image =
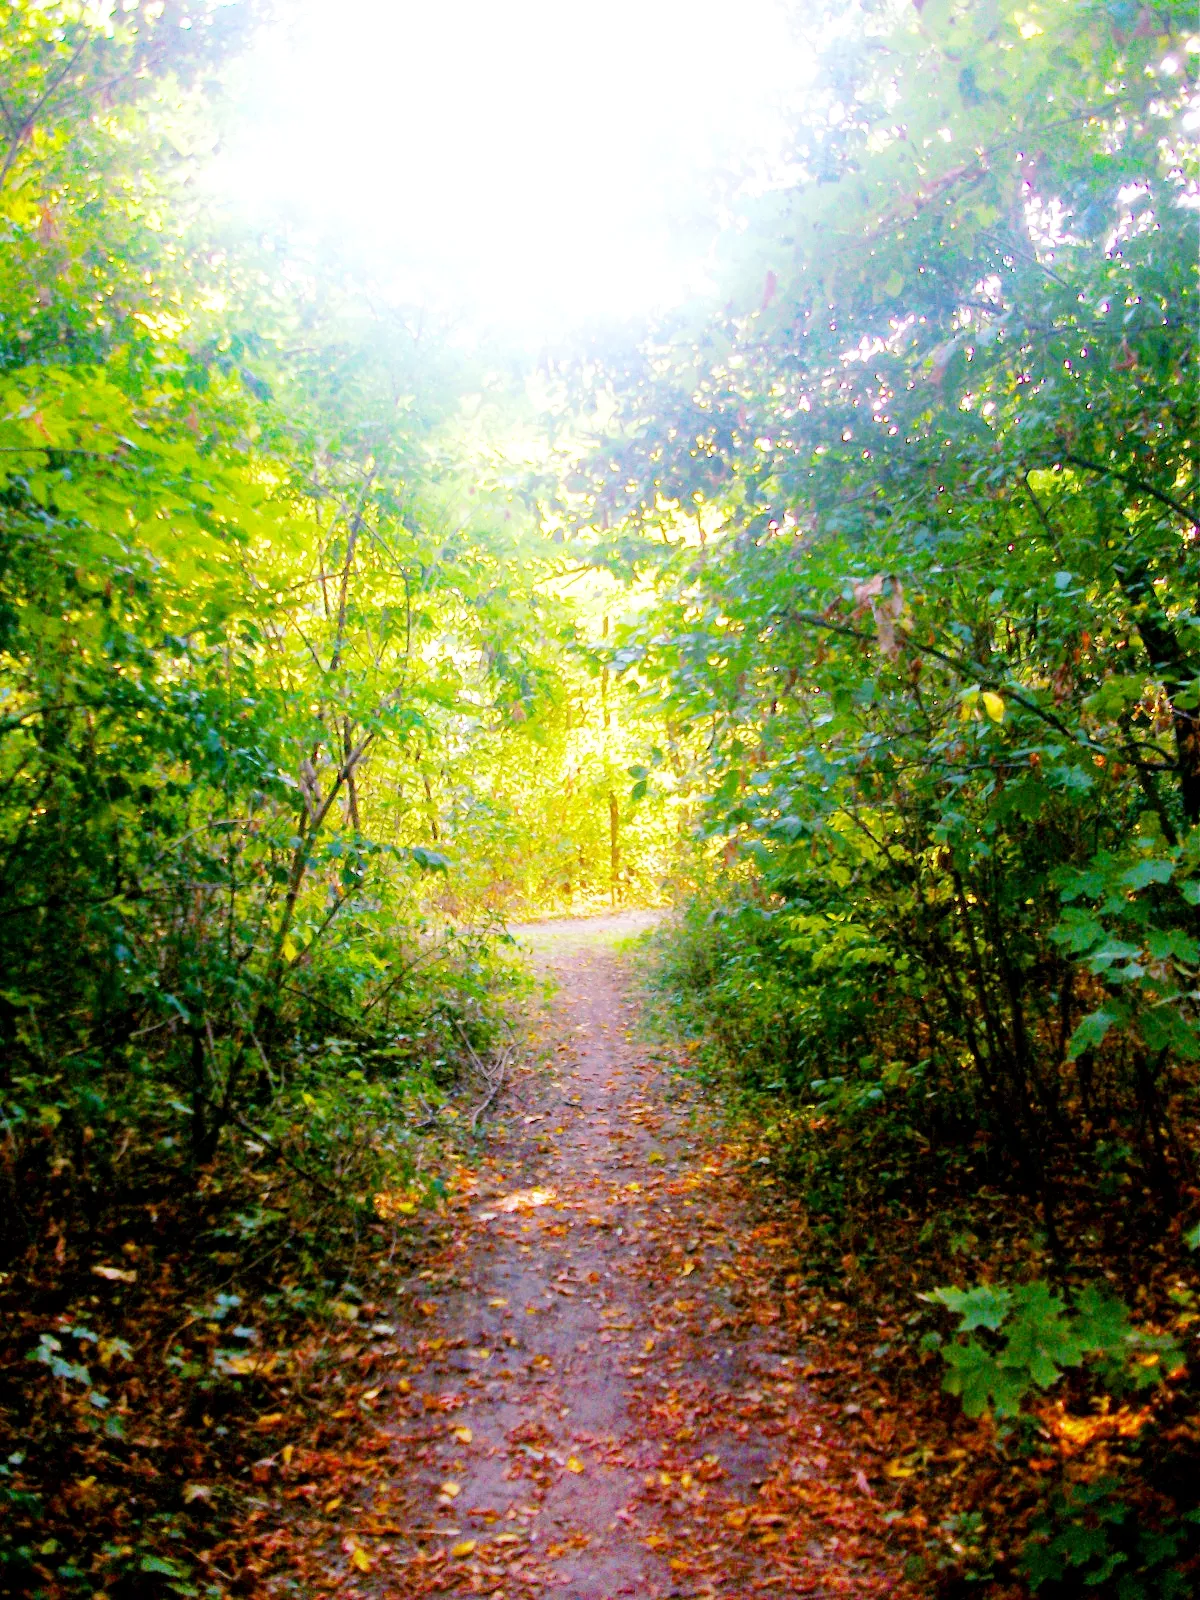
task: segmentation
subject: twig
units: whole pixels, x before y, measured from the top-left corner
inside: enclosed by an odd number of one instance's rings
[[[504,1084],[507,1068],[515,1052],[515,1045],[511,1045],[500,1055],[492,1072],[488,1073],[468,1043],[468,1048],[479,1066],[486,1082],[490,1085],[488,1093],[476,1108],[470,1119],[470,1127],[472,1135],[476,1134],[479,1119],[495,1099]]]

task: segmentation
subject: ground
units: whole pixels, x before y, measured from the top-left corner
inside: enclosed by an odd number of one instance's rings
[[[264,1459],[258,1523],[265,1593],[352,1596],[565,1596],[572,1600],[698,1596],[901,1594],[905,1550],[887,1519],[889,1420],[820,1389],[802,1317],[802,1286],[788,1238],[744,1197],[719,1131],[694,1100],[677,1051],[642,1039],[635,991],[640,958],[616,943],[647,920],[638,914],[517,929],[555,993],[532,1014],[519,1068],[490,1108],[483,1159],[431,1238],[436,1248],[375,1321],[348,1329],[342,1358],[343,1418],[353,1420],[358,1447],[331,1472],[317,1440]]]

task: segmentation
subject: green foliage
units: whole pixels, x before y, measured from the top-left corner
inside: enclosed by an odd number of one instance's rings
[[[408,1113],[431,1074],[446,1081],[467,1039],[482,1047],[496,1022],[489,984],[507,982],[487,917],[440,912],[434,888],[460,852],[441,833],[431,778],[454,751],[480,736],[510,692],[515,644],[502,656],[497,638],[539,629],[536,550],[481,423],[463,438],[463,391],[476,376],[386,312],[367,327],[349,299],[269,275],[271,263],[214,249],[183,196],[191,150],[204,145],[203,77],[255,18],[251,7],[118,7],[111,18],[69,5],[16,9],[3,54],[8,145],[0,186],[0,225],[8,245],[0,280],[0,938],[6,1185],[13,1196],[63,1148],[79,1180],[98,1183],[130,1134],[207,1164],[232,1124],[307,1118],[297,1083],[316,1079],[326,1099],[347,1066],[320,1043],[335,1031],[382,1082],[409,1079]],[[398,1105],[381,1112],[380,1145],[391,1147]],[[497,579],[520,566],[529,555],[527,588]],[[364,1111],[346,1087],[341,1117]]]
[[[1074,1483],[1055,1493],[1021,1554],[1020,1568],[1034,1593],[1046,1586],[1099,1589],[1105,1586],[1121,1600],[1180,1600],[1191,1591],[1191,1579],[1179,1562],[1194,1514],[1167,1528],[1146,1527],[1138,1518],[1119,1481],[1106,1476],[1093,1482]]]
[[[1193,1236],[1200,1025],[1196,987],[1200,768],[1196,458],[1196,132],[1187,80],[1196,45],[1185,14],[1050,0],[1031,9],[948,2],[830,16],[787,182],[731,201],[720,314],[662,325],[636,349],[568,375],[601,425],[563,509],[594,556],[657,587],[657,605],[618,636],[619,656],[671,731],[696,809],[690,904],[662,939],[659,982],[699,1035],[698,1068],[752,1119],[773,1172],[793,1180],[807,1202],[815,1269],[836,1278],[845,1251],[863,1265],[898,1243],[921,1281],[918,1244],[978,1252],[1033,1283],[942,1291],[963,1329],[944,1349],[948,1383],[970,1413],[1020,1419],[1046,1390],[1116,1390],[1156,1379],[1174,1353],[1134,1331],[1118,1303],[1085,1293],[1069,1304],[1041,1279],[1111,1270],[1132,1306],[1144,1282],[1146,1240]],[[1103,1536],[1121,1561],[1046,1537],[1055,1582],[1150,1593],[1182,1560],[1140,1549],[1133,1515]],[[1127,1504],[1151,1504],[1149,1450],[1128,1484]]]
[[[1146,1387],[1180,1364],[1180,1351],[1169,1338],[1145,1334],[1132,1328],[1127,1307],[1109,1293],[1089,1284],[1070,1306],[1042,1280],[1012,1288],[984,1284],[967,1291],[945,1286],[921,1297],[943,1306],[960,1318],[956,1331],[961,1337],[941,1350],[948,1368],[943,1387],[961,1399],[965,1414],[976,1417],[991,1409],[1000,1418],[1015,1417],[1030,1392],[1051,1389],[1067,1368],[1078,1368],[1089,1358],[1106,1390],[1115,1393]]]
[[[321,1252],[437,1198],[456,1076],[496,1038],[503,999],[519,986],[496,915],[510,909],[659,897],[671,867],[693,894],[665,945],[661,978],[705,1037],[700,1066],[749,1106],[833,1254],[848,1218],[899,1216],[931,1192],[1022,1189],[1060,1259],[1062,1195],[1081,1180],[1130,1227],[1161,1228],[1188,1202],[1200,1054],[1200,653],[1197,649],[1195,126],[1187,120],[1188,17],[1108,1],[860,7],[833,17],[788,181],[735,198],[718,265],[726,308],[697,327],[682,317],[629,352],[546,363],[551,419],[505,374],[267,245],[215,239],[187,181],[210,144],[209,78],[262,12],[254,5],[0,6],[0,1130],[9,1262],[86,1233],[136,1191],[211,1197],[203,1248],[291,1261],[289,1293],[334,1303]],[[1039,1281],[934,1293],[961,1321],[943,1356],[966,1411],[1010,1416],[1074,1371],[1112,1388],[1150,1382],[1174,1356],[1093,1290],[1067,1301]],[[1029,1556],[1031,1582],[1110,1584],[1171,1567],[1113,1499],[1067,1497]],[[117,1424],[85,1327],[42,1335],[21,1364],[90,1440]],[[172,1381],[238,1394],[245,1354],[214,1309],[221,1344],[203,1360],[172,1343]],[[191,1581],[149,1534],[119,1558],[133,1586]],[[540,425],[589,444],[523,448]]]
[[[665,329],[625,363],[578,376],[586,395],[608,386],[607,424],[574,514],[599,557],[653,576],[659,604],[617,641],[626,672],[649,686],[679,745],[699,812],[706,929],[685,924],[701,946],[706,1011],[742,1010],[716,1027],[738,1037],[727,1058],[755,1090],[770,1082],[850,1135],[856,1161],[874,1162],[873,1129],[901,1153],[914,1137],[941,1163],[978,1141],[1044,1209],[1054,1235],[1056,1173],[1090,1157],[1102,1130],[1118,1129],[1131,1148],[1139,1192],[1161,1222],[1179,1206],[1200,1047],[1195,919],[1200,779],[1196,758],[1195,344],[1197,268],[1186,186],[1197,165],[1182,73],[1187,25],[1172,14],[1132,31],[1104,8],[1050,3],[1031,13],[957,4],[856,18],[872,48],[826,56],[827,127],[802,130],[796,184],[748,209],[727,312],[702,328]]]

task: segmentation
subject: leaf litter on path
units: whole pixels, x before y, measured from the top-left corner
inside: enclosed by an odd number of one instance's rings
[[[530,1026],[538,1061],[514,1076],[474,1176],[429,1229],[429,1252],[408,1304],[388,1308],[387,1342],[363,1334],[344,1348],[340,1406],[309,1443],[271,1459],[270,1485],[245,1532],[256,1548],[259,1594],[527,1597],[567,1593],[575,1600],[701,1596],[729,1600],[748,1595],[905,1595],[903,1517],[887,1511],[896,1480],[886,1463],[897,1454],[886,1427],[816,1391],[806,1338],[803,1285],[785,1232],[757,1221],[742,1196],[736,1160],[657,1059],[638,1054],[626,972],[612,952],[575,943],[542,955],[561,988],[546,1013]]]

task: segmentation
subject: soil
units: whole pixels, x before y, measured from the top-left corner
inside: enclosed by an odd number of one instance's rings
[[[596,1600],[693,1596],[899,1594],[904,1550],[890,1539],[880,1494],[868,1480],[854,1406],[834,1405],[808,1387],[806,1343],[785,1305],[797,1285],[785,1243],[742,1199],[715,1132],[702,1119],[674,1051],[641,1042],[633,988],[640,960],[616,944],[654,919],[639,913],[516,929],[553,994],[531,1021],[528,1057],[494,1105],[474,1186],[451,1209],[434,1254],[412,1282],[411,1316],[399,1307],[360,1344],[361,1406],[373,1428],[356,1492],[327,1504],[320,1526],[292,1524],[302,1592],[311,1596],[314,1571],[339,1595],[542,1597]],[[298,1592],[295,1577],[271,1584],[274,1593]]]

